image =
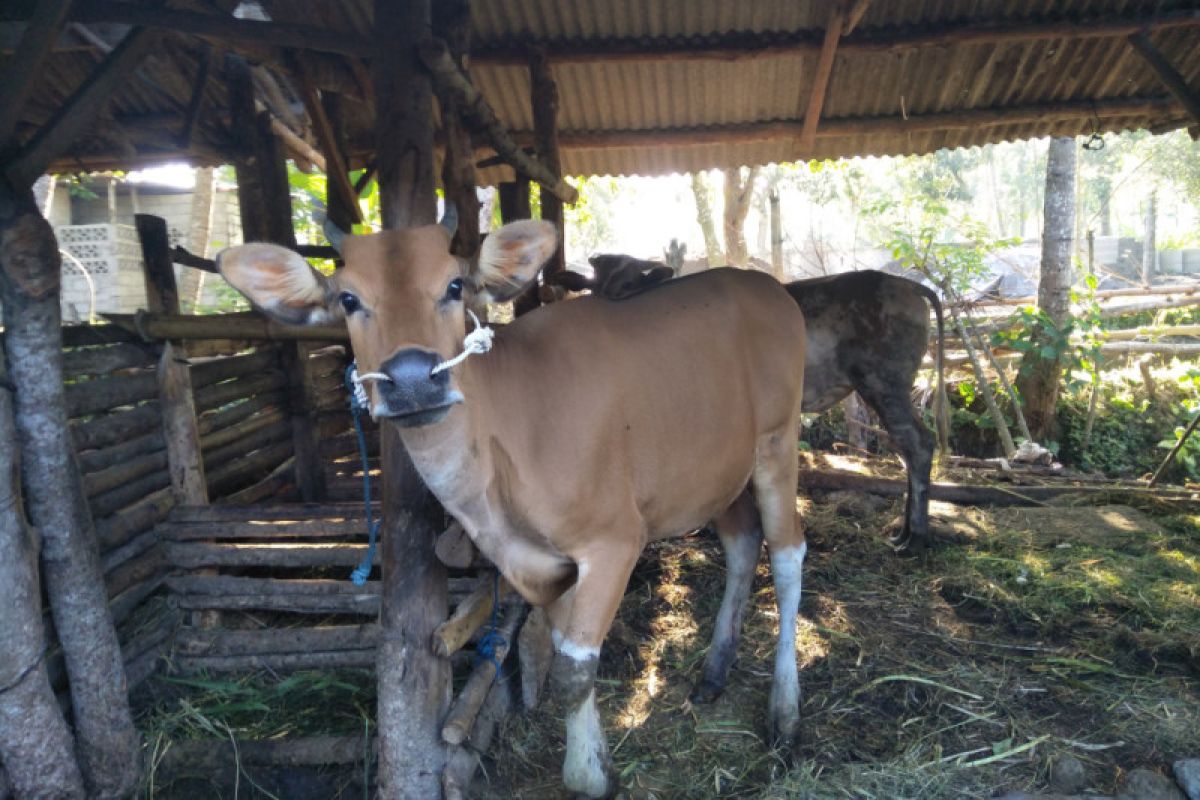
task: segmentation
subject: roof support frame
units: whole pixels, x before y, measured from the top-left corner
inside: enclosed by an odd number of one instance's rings
[[[1164,86],[1179,102],[1187,111],[1194,122],[1200,123],[1200,93],[1190,87],[1184,77],[1151,41],[1145,32],[1141,31],[1128,37],[1129,44],[1155,73]]]
[[[35,83],[42,73],[42,65],[50,54],[62,28],[71,4],[69,0],[46,0],[38,3],[14,55],[0,80],[0,108],[5,110],[0,117],[0,148],[4,147],[14,135],[22,111]]]

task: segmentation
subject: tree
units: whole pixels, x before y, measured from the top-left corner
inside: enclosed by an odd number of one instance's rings
[[[696,172],[691,175],[692,188],[697,210],[697,221],[701,228],[705,242],[707,259],[709,267],[718,267],[726,263],[720,238],[717,233],[712,211],[713,199],[713,192],[708,182],[706,173]]]
[[[751,167],[743,173],[743,168],[724,169],[724,231],[726,247],[726,260],[728,264],[743,268],[748,265],[749,255],[745,237],[745,223],[752,201],[759,168]]]
[[[1073,281],[1072,258],[1072,240],[1075,212],[1076,142],[1071,136],[1051,139],[1048,153],[1045,184],[1042,256],[1038,292],[1038,314],[1035,318],[1032,340],[1034,347],[1024,355],[1017,383],[1031,434],[1038,440],[1054,435],[1055,413],[1064,354],[1071,327],[1070,288]]]

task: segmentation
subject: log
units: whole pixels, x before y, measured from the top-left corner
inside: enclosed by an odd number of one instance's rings
[[[454,520],[438,538],[435,547],[435,552],[439,560],[445,565],[452,568],[467,569],[476,563],[478,556],[478,550],[461,525]]]
[[[82,422],[74,422],[70,424],[69,431],[74,449],[78,451],[103,448],[147,433],[153,430],[160,430],[161,416],[158,400],[152,400],[133,409],[114,412]]]
[[[162,574],[166,566],[165,550],[162,546],[156,544],[139,556],[123,563],[105,576],[105,585],[109,601],[131,588]]]
[[[171,522],[207,522],[287,520],[300,521],[318,518],[333,519],[365,519],[364,507],[361,501],[357,503],[328,503],[316,504],[298,503],[281,506],[227,507],[204,507],[186,506],[175,509],[170,516]],[[379,503],[374,503],[374,514],[379,515]]]
[[[542,608],[533,608],[521,628],[518,641],[522,705],[527,712],[536,708],[551,667],[554,655],[550,623],[546,611]]]
[[[212,776],[236,763],[248,766],[314,766],[363,763],[365,757],[374,760],[376,750],[374,740],[366,740],[361,736],[324,736],[320,737],[289,738],[261,741],[248,740],[208,739],[173,741],[165,751],[158,767],[160,774]]]
[[[102,569],[107,575],[121,565],[142,554],[158,543],[159,538],[157,532],[153,530],[148,530],[131,539],[127,542],[102,554]]]
[[[365,538],[367,534],[365,519],[333,521],[316,519],[299,521],[227,522],[217,524],[189,523],[174,523],[163,527],[161,533],[164,541],[183,541],[207,539],[244,539],[337,538],[357,537]]]
[[[202,436],[221,431],[246,419],[261,411],[268,412],[282,410],[286,397],[286,392],[280,389],[257,394],[239,403],[229,405],[216,411],[209,410],[198,418],[198,425]]]
[[[285,487],[295,482],[293,476],[295,463],[294,458],[288,458],[261,480],[222,498],[217,499],[219,503],[240,504],[254,503],[276,495]]]
[[[276,392],[286,387],[287,383],[286,377],[281,371],[271,370],[255,376],[238,379],[200,388],[195,393],[195,400],[197,411],[208,411],[242,399],[269,392]]]
[[[357,625],[342,625],[256,630],[224,630],[202,631],[183,628],[176,637],[177,654],[188,657],[268,655],[374,649],[377,645],[379,630],[377,623],[364,623]]]
[[[259,347],[255,352],[203,361],[194,362],[191,367],[192,385],[198,388],[234,378],[261,373],[280,366],[280,351],[278,346],[268,345]]]
[[[512,708],[512,693],[506,680],[502,679],[493,683],[471,730],[469,738],[469,746],[452,746],[448,748],[446,764],[442,777],[444,800],[466,800],[475,772],[480,766],[482,754],[487,752],[494,736]]]
[[[206,455],[206,462],[210,453],[215,464],[227,460],[217,456],[217,452],[222,448],[243,441],[243,437],[248,437],[261,431],[266,428],[276,428],[287,424],[283,409],[277,406],[271,406],[239,422],[201,437],[201,446]],[[248,442],[241,451],[243,454],[253,449]]]
[[[134,504],[123,508],[107,519],[99,520],[96,524],[96,534],[102,553],[120,545],[165,519],[175,505],[174,495],[168,490],[161,490],[143,498]]]
[[[1092,502],[1115,502],[1122,498],[1153,498],[1200,503],[1200,494],[1187,490],[1148,489],[1143,487],[1115,484],[1096,486],[1047,485],[1031,486],[1014,485],[1011,489],[994,485],[984,486],[933,482],[930,486],[930,499],[963,505],[1017,506],[1040,505],[1059,497],[1068,496]],[[842,471],[800,469],[798,485],[801,489],[831,491],[845,490],[866,492],[886,496],[902,496],[907,490],[907,481],[868,476]]]
[[[83,480],[85,492],[89,498],[125,485],[150,473],[161,472],[168,467],[168,455],[165,449],[157,451],[125,461],[102,471],[85,475]]]
[[[170,485],[172,481],[166,469],[150,473],[111,490],[88,498],[88,504],[94,517],[98,518],[108,516]]]
[[[334,652],[296,653],[287,654],[201,657],[177,656],[174,661],[177,671],[184,674],[212,672],[245,672],[257,670],[267,670],[279,672],[298,670],[324,670],[350,668],[368,668],[373,666],[377,657],[375,648]]]
[[[435,629],[431,644],[436,655],[446,657],[459,650],[469,641],[471,636],[491,617],[497,598],[506,596],[512,589],[507,582],[494,573],[489,575],[482,575],[477,586],[455,609],[449,618]]]
[[[62,335],[63,349],[68,350],[72,348],[123,343],[132,343],[145,344],[137,334],[115,325],[109,324],[97,325],[66,325],[61,328]]]
[[[109,606],[114,625],[119,625],[129,618],[134,611],[142,605],[145,600],[162,586],[166,577],[165,573],[160,572],[153,575],[145,581],[133,585],[111,598]]]
[[[442,740],[448,744],[461,746],[473,727],[482,705],[497,676],[498,665],[503,664],[518,626],[529,607],[523,603],[509,605],[498,632],[502,638],[494,644],[494,659],[479,660],[459,695],[454,701],[442,729]]]
[[[346,342],[350,339],[344,325],[310,326],[288,326],[279,324],[256,315],[166,315],[146,314],[138,315],[120,314],[103,315],[116,325],[136,333],[143,333],[153,340],[170,339],[242,339],[276,341],[302,340],[315,341]]]
[[[182,542],[168,542],[166,546],[167,560],[172,567],[187,569],[210,567],[244,567],[255,566],[288,568],[311,567],[355,567],[360,563],[367,550],[367,544],[343,543],[235,544]]]
[[[258,343],[248,339],[200,339],[187,341],[187,353],[189,358],[198,359],[233,356],[243,353],[256,347]]]
[[[256,482],[292,456],[292,444],[290,439],[276,444],[269,445],[242,459],[235,460],[215,468],[208,479],[210,496],[217,497],[238,488],[249,482]]]
[[[85,376],[103,375],[127,369],[145,369],[155,365],[157,358],[152,346],[141,343],[120,343],[102,346],[63,350],[64,376],[69,379]]]
[[[378,617],[380,610],[380,599],[378,595],[364,594],[353,596],[327,595],[323,596],[255,594],[241,595],[192,595],[180,596],[174,599],[181,609],[190,610],[249,610],[325,616],[332,615],[362,615],[373,619]]]
[[[216,469],[225,465],[234,465],[244,467],[251,456],[246,455],[264,448],[286,442],[291,446],[291,426],[287,420],[267,421],[260,425],[251,425],[257,422],[257,418],[253,417],[241,424],[246,431],[240,440],[234,440],[222,446],[209,449],[204,454],[203,462],[206,470]],[[267,466],[272,469],[282,458],[269,462]]]
[[[574,204],[578,198],[577,191],[539,161],[524,152],[505,128],[477,88],[472,85],[457,67],[445,43],[438,40],[430,40],[421,45],[418,50],[421,60],[429,70],[440,95],[451,96],[457,107],[479,127],[485,131],[498,154],[521,174],[537,182],[565,203]]]
[[[107,376],[69,384],[64,387],[66,396],[68,413],[71,418],[81,417],[123,406],[133,405],[157,397],[158,387],[156,376],[153,371],[146,371],[138,374]]]
[[[172,575],[166,581],[168,588],[176,594],[218,597],[234,595],[289,596],[317,597],[340,596],[378,596],[380,591],[379,581],[368,581],[363,587],[346,580],[299,578],[261,578],[215,575]],[[468,592],[463,583],[464,579],[455,579],[460,582],[458,588]]]
[[[97,473],[112,467],[121,465],[139,456],[165,449],[165,441],[160,428],[103,449],[86,451],[78,454],[78,461],[81,471],[85,473]]]

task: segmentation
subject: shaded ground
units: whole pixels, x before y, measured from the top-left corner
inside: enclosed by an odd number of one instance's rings
[[[702,660],[723,586],[723,559],[715,537],[705,534],[655,545],[640,561],[603,654],[597,695],[626,798],[984,798],[1002,790],[1043,787],[1053,758],[1066,752],[1084,760],[1094,790],[1111,791],[1126,768],[1162,768],[1175,758],[1200,755],[1200,515],[1119,506],[988,510],[933,504],[940,530],[952,540],[922,559],[897,558],[879,533],[901,510],[901,502],[837,493],[801,501],[810,540],[800,632],[804,711],[803,742],[791,767],[763,746],[763,723],[777,621],[765,557],[759,571],[740,653],[725,695],[712,706],[690,708],[684,700]],[[187,738],[265,739],[316,734],[369,735],[375,706],[371,674],[345,670],[334,675],[256,676],[208,681],[152,680],[139,696],[140,723],[153,749]],[[534,713],[510,719],[474,794],[483,800],[562,798],[558,776],[563,747],[561,717],[545,705]],[[160,774],[154,797],[228,797],[234,780],[242,797],[363,797],[362,767],[308,772],[298,787],[295,774],[242,769],[234,761],[175,784]],[[897,472],[894,459],[863,464],[875,472]]]

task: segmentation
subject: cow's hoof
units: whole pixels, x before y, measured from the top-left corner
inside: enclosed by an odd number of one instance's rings
[[[705,679],[701,679],[693,688],[689,696],[689,700],[695,704],[708,704],[713,702],[718,699],[723,692],[724,686],[715,682]]]
[[[776,715],[772,714],[769,723],[769,739],[771,748],[781,755],[785,757],[795,751],[800,741],[800,720],[798,714]]]
[[[574,772],[564,768],[563,781],[565,786],[571,793],[572,797],[589,800],[600,800],[615,797],[620,785],[610,764],[596,771]]]

